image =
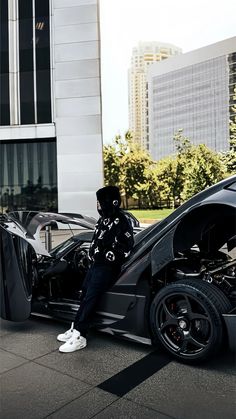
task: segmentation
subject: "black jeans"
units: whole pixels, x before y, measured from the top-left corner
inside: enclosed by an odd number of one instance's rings
[[[86,337],[91,322],[91,318],[94,313],[96,309],[96,306],[102,294],[114,283],[118,276],[120,272],[120,267],[109,265],[93,264],[87,273],[82,287],[82,298],[81,303],[75,318],[74,324],[74,328],[80,332],[81,336]]]

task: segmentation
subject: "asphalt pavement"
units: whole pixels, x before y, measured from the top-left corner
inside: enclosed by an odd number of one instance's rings
[[[84,419],[92,418],[105,419],[119,418],[198,419],[236,419],[236,355],[225,349],[219,356],[197,366],[185,365],[174,361],[159,349],[118,339],[92,330],[89,336],[87,348],[70,354],[63,354],[58,352],[59,343],[56,339],[57,334],[63,332],[68,326],[57,321],[33,317],[22,323],[15,323],[1,320],[0,360],[1,396],[0,415],[1,419],[36,419],[40,418],[67,419],[79,418]]]
[[[66,330],[69,326],[53,320],[31,317],[27,322],[18,323],[1,320],[0,336],[0,419],[36,419],[40,418],[67,419],[77,418],[82,419],[96,418],[101,419],[151,418],[164,419],[170,418],[179,419],[236,419],[236,355],[225,349],[219,356],[197,366],[184,365],[173,360],[160,349],[118,339],[92,330],[89,336],[87,348],[71,354],[63,354],[58,351],[60,344],[56,339],[56,335]],[[53,232],[53,247],[72,235],[66,230]]]

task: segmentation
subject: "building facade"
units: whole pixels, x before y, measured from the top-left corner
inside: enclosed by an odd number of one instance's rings
[[[224,151],[229,149],[229,122],[232,106],[235,102],[233,98],[233,92],[236,85],[236,37],[234,37],[200,49],[171,58],[167,61],[151,67],[148,76],[149,104],[150,134],[150,152],[153,158],[157,160],[174,153],[173,135],[179,130],[183,130],[183,135],[189,138],[193,144],[203,143],[213,150],[218,151]]]
[[[63,212],[81,212],[90,215],[96,215],[96,206],[95,191],[103,185],[101,105],[100,49],[98,0],[1,0],[0,5],[1,30],[0,46],[0,213],[14,209],[49,210]]]
[[[131,60],[131,65],[128,74],[129,116],[129,129],[132,131],[135,141],[141,144],[143,148],[149,149],[149,127],[148,104],[147,73],[149,66],[156,62],[159,62],[173,55],[181,54],[181,49],[171,44],[155,42],[139,42],[137,47],[133,48]]]

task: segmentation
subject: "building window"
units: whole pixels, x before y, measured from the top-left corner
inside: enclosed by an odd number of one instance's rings
[[[51,89],[50,66],[50,38],[49,15],[49,0],[35,0],[35,21],[36,65],[36,77],[37,99],[37,119],[38,123],[43,123],[51,121]]]
[[[50,58],[50,37],[49,0],[26,0],[18,2],[19,12],[19,56],[20,66],[19,70],[20,74],[20,104],[21,124],[27,124],[48,123],[52,121],[51,108],[51,81]]]
[[[34,76],[33,53],[33,9],[31,0],[26,0],[19,2],[19,69],[20,91],[20,104],[21,124],[31,124],[35,123],[34,98]]]
[[[57,173],[56,150],[56,139],[41,139],[36,141],[30,140],[28,143],[26,140],[14,142],[10,141],[4,142],[0,142],[0,212],[16,210],[57,211]]]
[[[8,0],[1,0],[0,3],[0,125],[10,125],[10,116],[9,93],[9,48],[8,44],[9,40],[8,35]]]

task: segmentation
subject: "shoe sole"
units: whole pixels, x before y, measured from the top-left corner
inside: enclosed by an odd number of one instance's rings
[[[85,348],[87,345],[82,345],[84,346],[81,346],[78,348],[72,350],[71,351],[69,347],[67,351],[67,349],[65,350],[61,350],[59,347],[59,352],[64,353],[71,353]]]
[[[67,338],[62,339],[64,338],[58,338],[57,336],[57,341],[66,343],[71,337]]]

